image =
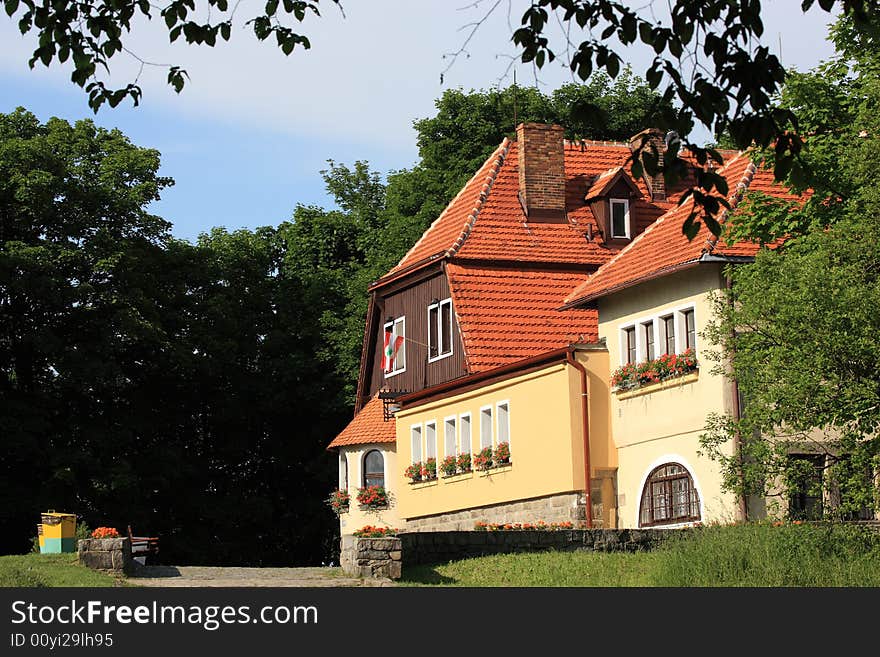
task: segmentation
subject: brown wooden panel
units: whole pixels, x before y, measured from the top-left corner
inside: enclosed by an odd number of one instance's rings
[[[372,358],[369,392],[370,397],[379,389],[397,390],[413,392],[466,375],[463,347],[453,307],[453,318],[452,335],[453,351],[452,355],[434,362],[428,362],[428,307],[434,300],[443,300],[450,297],[448,281],[444,273],[439,273],[435,276],[394,292],[383,298],[378,305],[383,308],[377,327],[378,334]],[[386,378],[382,369],[383,332],[385,321],[402,316],[406,317],[406,371]]]

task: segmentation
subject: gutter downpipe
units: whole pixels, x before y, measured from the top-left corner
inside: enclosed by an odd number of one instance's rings
[[[587,530],[592,528],[591,479],[590,447],[589,430],[588,397],[588,379],[586,370],[583,365],[579,363],[574,355],[575,347],[570,347],[566,354],[566,362],[572,366],[580,372],[581,385],[582,429],[584,448],[585,502],[585,522]]]
[[[735,451],[739,465],[739,477],[741,488],[741,493],[738,500],[740,519],[745,522],[749,521],[748,512],[748,507],[744,487],[743,461],[742,450],[742,440],[738,428],[733,437]],[[731,372],[732,408],[732,413],[734,421],[738,423],[740,419],[740,397],[739,393],[738,382],[733,372]],[[732,306],[733,302],[731,297],[732,287],[732,279],[729,274],[725,274],[725,280],[728,304]],[[735,354],[735,348],[732,344],[731,359]],[[732,328],[731,333],[731,339],[735,336]]]

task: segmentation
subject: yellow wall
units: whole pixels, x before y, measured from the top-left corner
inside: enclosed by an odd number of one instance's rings
[[[401,514],[405,519],[580,490],[584,489],[584,470],[580,373],[568,364],[562,363],[474,390],[406,409],[396,414],[398,468],[392,475],[398,494]],[[444,479],[438,469],[438,481],[413,484],[404,475],[405,467],[412,462],[411,427],[417,424],[423,427],[426,422],[436,421],[438,466],[445,454],[444,420],[455,414],[460,432],[460,415],[470,412],[472,418],[471,453],[476,454],[480,449],[480,410],[490,404],[493,409],[493,436],[497,430],[497,403],[509,403],[511,467],[485,473],[476,472]],[[607,378],[607,354],[603,349],[579,353],[578,359],[590,370],[592,462],[593,469],[612,467],[616,464],[608,433]]]
[[[727,377],[709,373],[716,363],[705,358],[710,347],[700,335],[714,312],[707,294],[724,286],[720,266],[712,264],[701,264],[691,269],[648,282],[610,296],[599,301],[599,336],[606,339],[612,372],[621,364],[621,327],[691,305],[695,312],[697,360],[700,366],[698,375],[685,377],[674,383],[669,383],[653,392],[610,393],[611,433],[618,450],[618,507],[621,527],[638,527],[638,509],[644,480],[653,468],[667,462],[679,462],[690,471],[700,495],[702,521],[729,521],[735,518],[736,500],[730,493],[722,493],[719,469],[716,463],[697,454],[699,434],[703,431],[708,412],[724,413],[732,411],[731,389]],[[658,342],[657,356],[663,351]]]
[[[340,459],[346,459],[348,466],[348,476],[347,487],[351,497],[350,510],[340,515],[340,523],[341,535],[350,534],[366,525],[381,526],[403,529],[405,524],[401,518],[395,492],[397,481],[395,477],[398,462],[394,444],[361,445],[339,448]],[[362,474],[363,460],[366,453],[373,449],[377,449],[383,453],[386,489],[390,493],[391,503],[388,509],[380,510],[360,510],[356,499],[357,489],[363,485]],[[343,470],[340,463],[340,488],[346,488],[346,483],[343,479]]]

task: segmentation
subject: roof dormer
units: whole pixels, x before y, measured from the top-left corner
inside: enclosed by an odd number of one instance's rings
[[[611,246],[627,244],[635,235],[635,230],[633,212],[634,202],[643,196],[637,185],[622,167],[618,166],[608,170],[596,178],[588,190],[585,199],[594,216],[605,243]]]

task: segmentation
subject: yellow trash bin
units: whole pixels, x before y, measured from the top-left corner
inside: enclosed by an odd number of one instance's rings
[[[42,514],[41,518],[40,549],[41,553],[67,553],[76,551],[75,538],[76,518],[75,514],[58,513],[50,511]]]

